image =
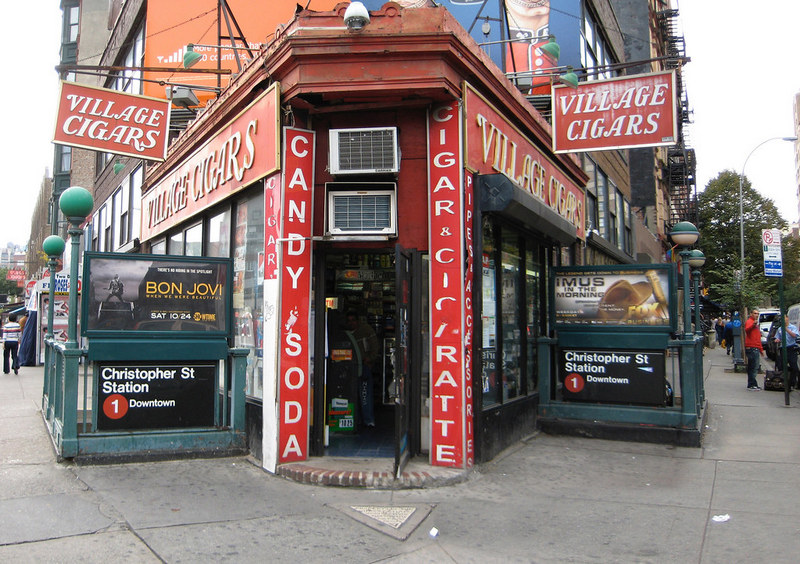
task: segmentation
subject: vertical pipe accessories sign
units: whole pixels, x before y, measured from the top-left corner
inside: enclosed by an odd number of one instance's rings
[[[281,286],[279,326],[280,342],[279,363],[279,415],[280,419],[279,442],[279,459],[281,463],[305,460],[308,455],[310,340],[310,319],[313,218],[314,158],[315,134],[311,131],[284,127],[284,182],[281,226],[283,235],[280,241],[281,268],[280,272]]]
[[[170,104],[165,100],[129,94],[117,91],[62,81],[55,132],[53,141],[58,144],[157,161],[165,161],[167,146],[167,131],[169,120]]]

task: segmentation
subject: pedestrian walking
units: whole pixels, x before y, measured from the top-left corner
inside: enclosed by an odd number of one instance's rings
[[[747,389],[760,392],[761,388],[758,384],[756,379],[760,366],[760,357],[764,355],[763,348],[761,344],[761,333],[758,321],[759,317],[759,310],[754,307],[744,325],[745,337],[745,353],[747,361]]]
[[[715,320],[714,324],[714,328],[716,335],[717,344],[721,346],[724,339],[725,319],[724,315],[720,314]]]
[[[726,354],[730,356],[731,350],[733,347],[733,320],[728,317],[724,327],[724,336],[723,338],[725,342],[727,351]]]
[[[21,327],[17,320],[16,314],[10,314],[8,321],[2,328],[3,346],[4,350],[3,355],[3,370],[4,374],[8,374],[12,368],[14,373],[18,374],[19,365],[18,362],[18,346],[21,333]]]

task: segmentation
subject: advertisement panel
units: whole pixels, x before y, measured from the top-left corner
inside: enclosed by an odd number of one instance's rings
[[[553,149],[557,153],[672,145],[677,142],[677,115],[675,79],[675,71],[620,77],[601,81],[580,82],[577,89],[563,85],[554,85],[552,91]]]
[[[482,174],[500,173],[541,202],[576,228],[578,238],[585,239],[584,212],[584,191],[577,185],[527,137],[469,85],[464,85],[465,114],[466,166]]]
[[[652,405],[665,405],[670,400],[671,394],[666,378],[666,359],[664,350],[588,350],[560,349],[559,362],[559,379],[563,384],[563,398],[567,400]]]
[[[170,106],[165,100],[129,94],[118,91],[66,82],[62,82],[54,137],[53,141],[59,144],[163,162],[166,156]]]
[[[143,194],[141,206],[141,241],[147,240],[220,201],[279,168],[279,83],[274,83],[270,88],[193,153],[160,179]]]
[[[452,104],[435,107],[430,112],[428,122],[429,225],[430,275],[430,293],[431,399],[430,416],[432,424],[430,457],[432,466],[464,467],[465,439],[465,367],[463,349],[465,336],[464,291],[465,234],[464,229],[464,197],[462,185],[462,164],[460,160],[461,116],[458,104],[455,100]]]
[[[174,362],[163,362],[127,363],[98,363],[96,368],[98,376],[98,401],[97,430],[131,430],[200,427],[214,426],[214,407],[216,372],[216,363]]]
[[[635,265],[637,266],[603,269],[581,268],[560,268],[555,270],[554,291],[554,310],[555,324],[563,326],[593,325],[598,326],[647,326],[657,328],[669,328],[673,325],[671,304],[672,288],[672,277],[667,265]]]
[[[141,255],[102,253],[85,253],[84,277],[86,281],[83,309],[83,334],[91,336],[106,332],[130,331],[132,336],[143,336],[153,332],[174,334],[198,332],[208,335],[229,335],[230,277],[230,259],[168,257],[163,255]]]
[[[24,270],[19,270],[11,269],[7,271],[6,280],[11,281],[26,281],[26,274]]]

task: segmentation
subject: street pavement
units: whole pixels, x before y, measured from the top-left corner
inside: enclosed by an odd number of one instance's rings
[[[246,457],[98,465],[57,463],[40,412],[42,368],[23,367],[18,375],[0,375],[0,562],[334,562],[529,562],[540,563],[676,562],[680,563],[800,562],[800,439],[800,394],[792,391],[790,407],[784,405],[784,393],[746,391],[746,375],[732,372],[731,358],[720,348],[707,350],[704,375],[709,406],[702,449],[536,434],[516,444],[457,483],[422,489],[382,490],[302,484],[268,474]]]

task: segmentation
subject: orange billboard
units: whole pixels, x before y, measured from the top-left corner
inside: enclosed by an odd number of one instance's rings
[[[146,40],[143,66],[183,68],[183,58],[189,44],[212,45],[232,45],[228,37],[244,37],[254,53],[273,36],[278,26],[292,21],[298,5],[297,0],[226,0],[232,14],[229,31],[224,11],[220,9],[218,0],[172,0],[168,1],[152,1],[147,3]],[[159,72],[146,72],[143,77],[148,80],[161,81],[212,89],[208,91],[195,90],[201,105],[214,96],[213,89],[217,87],[227,87],[230,75],[198,74]],[[219,49],[212,47],[194,47],[195,51],[204,57],[191,68],[204,69],[227,68],[234,73],[239,72],[234,49]],[[304,0],[303,5],[308,9],[320,11],[333,9],[337,0]],[[144,94],[165,99],[166,93],[164,85],[156,82],[144,82]],[[240,49],[238,53],[243,62],[249,59],[247,52]],[[243,47],[244,43],[236,41],[236,46]],[[235,22],[240,27],[241,35],[236,27]]]

